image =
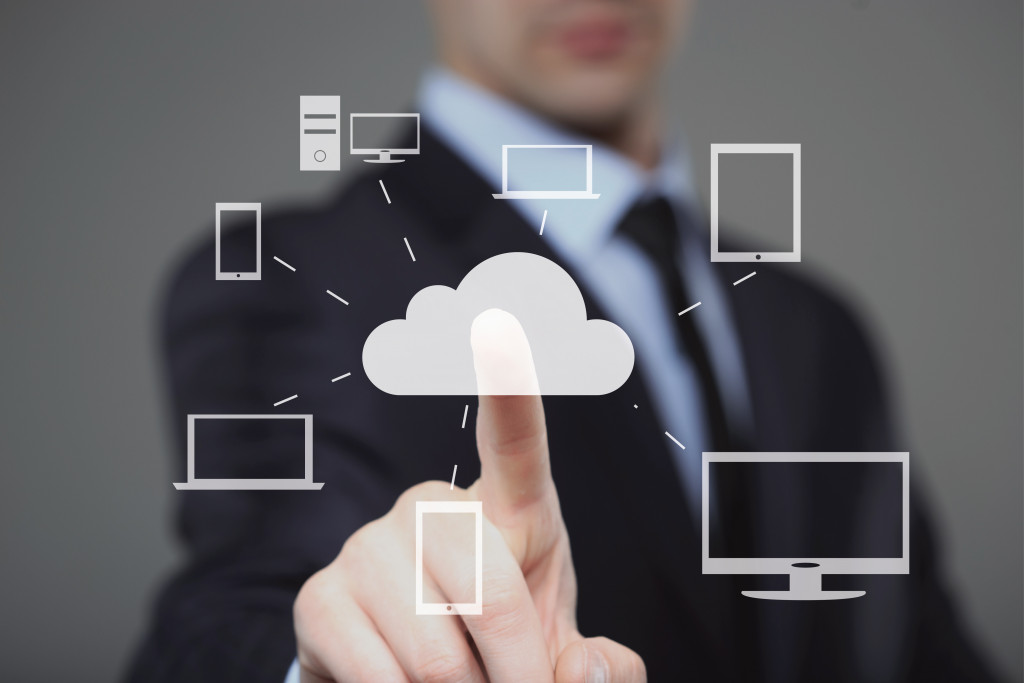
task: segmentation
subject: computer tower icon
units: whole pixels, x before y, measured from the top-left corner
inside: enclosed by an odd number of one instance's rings
[[[300,96],[300,171],[340,171],[340,96]]]

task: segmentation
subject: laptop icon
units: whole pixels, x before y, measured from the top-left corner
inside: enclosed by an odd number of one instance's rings
[[[173,484],[177,490],[320,490],[324,484],[312,481],[312,415],[252,414],[233,415],[229,414],[188,414],[187,419],[187,482]],[[219,439],[226,439],[243,446],[248,441],[294,444],[301,435],[304,474],[301,478],[292,476],[277,478],[235,478],[197,477],[195,464],[197,435],[197,425],[205,443]],[[289,459],[293,456],[282,449],[282,468],[278,473],[295,471],[297,462]],[[217,463],[204,460],[204,468],[215,468]],[[217,453],[209,453],[205,458],[215,461]]]
[[[592,145],[502,145],[502,193],[492,195],[500,199],[597,199],[600,195],[592,192]],[[515,172],[515,187],[509,188],[510,164]]]

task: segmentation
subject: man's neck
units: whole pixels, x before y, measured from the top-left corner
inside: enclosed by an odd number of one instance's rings
[[[656,102],[652,95],[649,100],[638,104],[623,116],[605,125],[591,127],[575,126],[568,122],[557,122],[562,125],[586,135],[617,151],[645,170],[654,170],[660,162],[661,142],[661,123]]]
[[[603,122],[588,124],[549,114],[516,97],[511,93],[482,78],[471,69],[463,69],[446,59],[448,68],[461,77],[479,87],[548,119],[559,126],[593,139],[618,152],[645,170],[654,170],[660,162],[661,142],[661,129],[660,108],[654,91],[645,94],[620,115]]]

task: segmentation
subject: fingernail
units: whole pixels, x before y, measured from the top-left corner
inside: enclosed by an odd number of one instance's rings
[[[587,648],[587,662],[585,679],[585,683],[610,683],[610,669],[608,663],[600,652],[596,651],[591,648]]]

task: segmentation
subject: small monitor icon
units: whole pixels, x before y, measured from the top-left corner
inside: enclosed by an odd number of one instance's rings
[[[187,419],[187,482],[173,484],[177,490],[320,490],[324,484],[312,481],[312,415],[262,414],[188,414]],[[230,470],[244,469],[247,465],[257,467],[261,471],[271,470],[280,476],[273,478],[224,477],[223,473]],[[271,448],[274,462],[255,461],[250,448],[254,443]],[[196,476],[197,441],[202,441],[202,467],[212,472],[211,476]],[[227,468],[220,462],[237,453],[240,459]],[[217,448],[217,443],[230,443],[230,448]],[[300,456],[302,465],[301,474],[299,468]]]
[[[789,574],[789,591],[741,591],[746,597],[776,600],[834,600],[861,597],[866,591],[822,591],[822,574],[909,574],[909,454],[905,452],[857,453],[807,452],[775,453],[704,452],[702,463],[702,574]],[[753,495],[758,500],[758,521],[745,520],[749,528],[740,528],[742,521],[729,518],[730,501]]]
[[[406,160],[392,158],[392,155],[418,155],[420,144],[420,115],[416,113],[350,113],[350,154],[355,155],[369,155],[378,157],[362,160],[368,163],[400,163]],[[393,126],[397,123],[407,123],[415,121],[415,146],[404,148],[386,148],[380,147],[381,142],[391,135]]]
[[[502,145],[502,193],[492,195],[500,199],[596,199],[601,195],[593,193],[592,186],[593,151],[591,145]]]

